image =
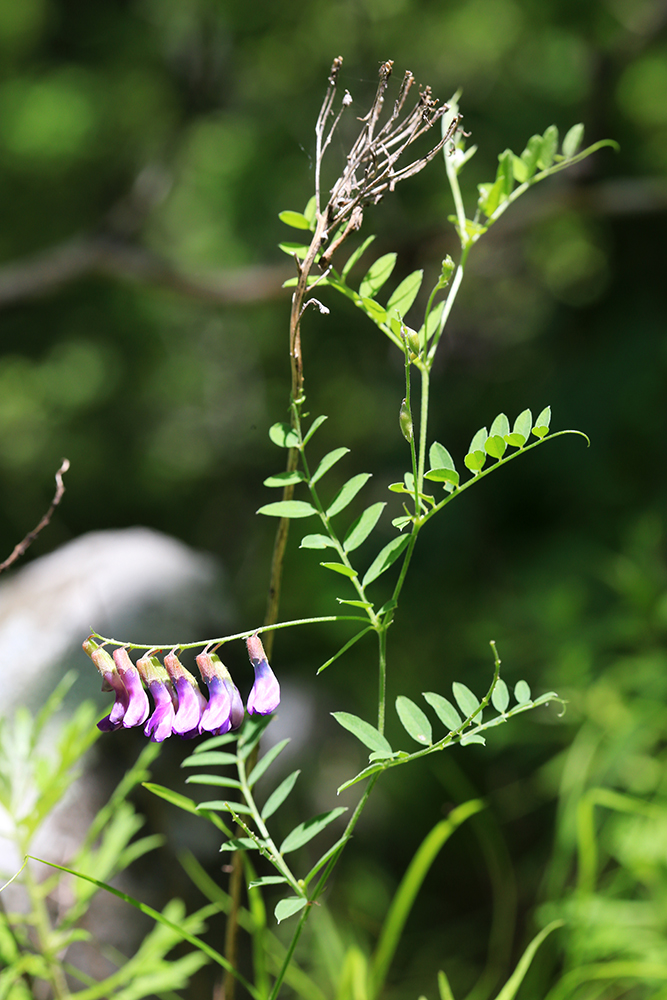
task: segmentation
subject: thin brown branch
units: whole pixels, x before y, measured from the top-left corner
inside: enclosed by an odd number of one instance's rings
[[[281,298],[283,282],[293,273],[286,266],[259,266],[197,275],[185,272],[166,259],[140,246],[110,235],[100,234],[74,239],[26,259],[0,266],[0,308],[42,296],[89,276],[100,275],[124,279],[137,283],[163,287],[198,300],[225,305],[245,304]]]
[[[62,476],[68,471],[70,464],[68,459],[64,459],[55,476],[57,488],[51,504],[48,510],[34,529],[26,535],[24,539],[16,545],[9,557],[0,564],[0,574],[7,569],[20,558],[45,527],[50,523],[51,519],[65,492],[65,488]]]

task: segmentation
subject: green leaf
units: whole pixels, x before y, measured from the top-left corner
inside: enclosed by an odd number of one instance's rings
[[[321,566],[349,578],[354,578],[359,574],[353,568],[349,567],[344,564],[335,562],[320,562]]]
[[[523,438],[523,443],[529,439],[532,427],[532,414],[530,409],[526,409],[519,414],[514,423],[512,434],[517,435]],[[523,445],[517,445],[520,447]]]
[[[344,539],[343,546],[344,551],[348,553],[359,547],[367,538],[373,530],[379,519],[386,504],[385,502],[378,502],[367,508],[355,521],[349,529]]]
[[[291,448],[297,448],[299,445],[299,439],[297,434],[289,424],[285,423],[274,423],[269,430],[269,436],[273,443],[280,447]]]
[[[332,822],[348,810],[345,806],[336,808],[321,814],[297,826],[285,839],[280,847],[280,854],[285,854],[298,849],[306,844],[323,830]]]
[[[311,480],[313,485],[346,454],[351,450],[345,447],[341,447],[331,451],[324,456]]]
[[[285,738],[270,748],[258,762],[248,777],[247,782],[250,788],[263,775],[266,770],[288,744],[291,739]]]
[[[509,692],[506,684],[502,678],[499,678],[493,690],[491,698],[492,704],[498,712],[504,713],[508,707],[509,701]]]
[[[544,694],[535,699],[533,703],[535,707],[543,704],[547,704],[553,700],[561,701],[561,700],[556,692],[551,691]]]
[[[402,319],[407,313],[414,302],[423,281],[423,270],[417,270],[408,275],[397,287],[388,300],[386,308],[390,315],[394,309],[397,315]]]
[[[487,217],[491,217],[503,199],[503,195],[504,185],[502,180],[498,180],[493,183],[486,183],[478,184],[478,189],[479,193],[478,204],[479,208]]]
[[[464,463],[469,470],[475,473],[479,472],[483,468],[486,461],[486,452],[479,450],[469,453],[464,457]]]
[[[278,244],[279,249],[291,256],[295,256],[300,259],[305,259],[309,249],[308,245],[292,242],[282,242]]]
[[[225,851],[248,850],[259,850],[259,845],[255,841],[250,838],[234,838],[223,842],[220,848],[220,852]]]
[[[335,598],[339,604],[343,604],[364,609],[370,609],[373,607],[373,603],[364,601]]]
[[[393,752],[391,746],[385,737],[374,727],[369,723],[354,715],[346,712],[335,712],[331,715],[341,726],[353,734],[369,749],[386,757],[391,756]]]
[[[528,170],[526,164],[520,157],[513,154],[512,163],[513,174],[516,181],[520,184],[525,183],[529,178]]]
[[[438,972],[438,985],[440,1000],[454,1000],[454,998],[449,982],[445,973],[442,970]]]
[[[415,703],[405,696],[399,695],[396,700],[396,711],[403,726],[411,737],[416,741],[424,745],[432,745],[432,729],[429,721],[425,714]]]
[[[543,135],[540,153],[538,160],[538,166],[544,169],[548,169],[552,165],[558,145],[559,134],[556,125],[551,125],[545,131]]]
[[[388,253],[376,260],[371,266],[362,280],[359,289],[359,293],[362,298],[367,298],[372,299],[382,287],[389,278],[395,266],[397,257],[397,253]]]
[[[450,468],[437,468],[429,470],[426,474],[424,478],[431,481],[452,483],[458,487],[459,481],[459,473]]]
[[[275,813],[291,792],[301,771],[295,770],[283,780],[280,784],[271,794],[268,798],[261,812],[261,817],[265,820]]]
[[[519,680],[515,686],[514,693],[515,698],[518,704],[522,705],[530,702],[531,696],[531,691],[529,686],[525,680]]]
[[[430,469],[435,470],[446,469],[455,470],[455,463],[447,449],[443,445],[438,442],[434,442],[429,449],[429,455]]]
[[[198,811],[208,810],[206,811],[218,811],[230,813],[237,815],[252,815],[252,809],[248,806],[242,803],[227,799],[228,800],[215,800],[198,803]]]
[[[465,685],[459,682],[454,682],[452,686],[454,696],[457,703],[466,718],[470,717],[479,709],[480,702],[471,690]],[[475,718],[475,723],[481,722],[481,712]]]
[[[337,548],[335,542],[326,536],[321,534],[310,534],[303,537],[300,544],[300,548],[313,549]]]
[[[238,780],[230,777],[209,773],[203,773],[199,774],[191,775],[186,779],[186,784],[197,784],[238,789],[242,786]]]
[[[410,524],[413,520],[411,516],[403,516],[392,519],[392,526],[396,527],[400,531],[401,531]]]
[[[252,880],[248,885],[248,890],[257,887],[263,887],[267,885],[272,885],[286,883],[287,879],[282,876],[265,876]]]
[[[353,477],[345,483],[326,512],[328,517],[333,517],[345,509],[371,477],[371,474],[363,473]]]
[[[213,766],[217,766],[236,765],[237,761],[236,755],[227,752],[209,751],[195,751],[193,754],[182,761],[181,767],[202,766],[208,765]]]
[[[194,748],[193,754],[198,754],[212,750],[215,748],[228,744],[237,740],[239,736],[239,732],[227,732],[229,733],[219,735],[206,740]]]
[[[310,222],[302,213],[286,210],[279,213],[279,219],[287,225],[293,228],[304,230],[310,229]]]
[[[517,965],[515,970],[497,996],[495,1000],[514,1000],[528,969],[537,950],[546,937],[554,930],[564,925],[564,921],[559,919],[552,922],[534,937],[527,947]]]
[[[504,438],[497,435],[489,435],[485,444],[485,450],[492,458],[501,459],[505,452],[507,446]]]
[[[308,221],[310,226],[313,227],[315,223],[317,214],[317,199],[314,194],[308,201],[303,214]]]
[[[542,137],[538,135],[534,135],[529,139],[526,147],[520,156],[525,166],[526,172],[526,176],[525,180],[529,180],[534,174],[536,170],[542,147]]]
[[[342,279],[344,280],[352,268],[375,239],[375,235],[371,235],[351,254],[343,268],[341,274]]]
[[[468,454],[474,453],[477,451],[483,451],[488,435],[487,428],[482,426],[475,434],[472,439],[468,450]]]
[[[303,440],[304,445],[309,441],[317,430],[328,418],[326,415],[321,415],[315,419],[310,427]]]
[[[262,485],[269,487],[284,487],[288,485],[293,485],[305,481],[306,478],[304,473],[298,470],[288,472],[281,472],[267,478]]]
[[[386,324],[388,320],[388,316],[386,310],[379,303],[372,299],[367,297],[362,298],[360,297],[356,300],[358,306],[365,312],[372,321],[378,325]]]
[[[582,142],[584,133],[584,126],[581,122],[572,126],[565,135],[562,145],[562,152],[564,157],[568,159],[575,155]]]
[[[460,746],[465,746],[471,744],[477,744],[486,745],[485,739],[480,734],[470,734],[462,736],[460,742]]]
[[[499,436],[504,438],[510,431],[508,418],[504,413],[500,413],[494,420],[489,431],[489,436]]]
[[[439,328],[443,312],[446,304],[446,300],[440,300],[434,307],[429,314],[426,327],[427,340],[428,342]],[[422,324],[419,333],[420,342],[423,342],[424,330],[424,324]]]
[[[399,557],[409,542],[409,535],[402,535],[392,540],[382,549],[369,568],[363,578],[362,585],[364,588],[374,581],[388,569]]]
[[[184,810],[197,815],[197,805],[193,800],[162,785],[149,782],[146,782],[142,785],[154,794],[172,804]]]
[[[278,924],[298,912],[305,907],[308,901],[306,897],[300,896],[293,896],[282,899],[278,902],[274,910],[275,917]]]
[[[536,420],[532,432],[535,436],[541,439],[545,437],[548,434],[551,417],[551,409],[549,405],[542,410]]]
[[[514,183],[513,160],[514,155],[510,149],[507,149],[498,156],[499,163],[496,176],[496,183],[499,183],[501,188],[500,203],[506,202],[512,191]]]
[[[444,697],[434,692],[424,692],[423,696],[429,705],[434,709],[440,720],[450,732],[458,730],[462,726],[463,722],[453,705]]]
[[[317,509],[308,502],[291,500],[275,502],[265,505],[258,509],[256,513],[269,516],[282,517],[294,519],[309,517],[317,514]]]

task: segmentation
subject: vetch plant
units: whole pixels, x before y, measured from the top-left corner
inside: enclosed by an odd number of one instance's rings
[[[407,72],[392,107],[384,111],[392,64],[383,64],[374,100],[346,154],[344,167],[326,195],[322,178],[325,155],[352,100],[347,91],[336,105],[341,59],[336,59],[316,127],[314,193],[303,212],[282,211],[281,220],[305,238],[280,244],[295,262],[289,332],[291,379],[288,421],[273,424],[269,438],[285,455],[285,467],[265,479],[267,489],[283,491],[280,499],[263,504],[257,513],[278,519],[265,623],[244,632],[187,643],[142,644],[92,634],[83,644],[116,702],[98,726],[106,733],[143,725],[145,735],[158,744],[174,734],[187,739],[206,735],[184,762],[189,784],[215,790],[202,802],[150,782],[153,793],[214,825],[222,836],[221,851],[233,856],[233,886],[224,954],[188,932],[184,937],[225,969],[227,1000],[237,979],[255,1000],[275,1000],[285,982],[308,1000],[316,988],[294,964],[295,949],[310,913],[320,899],[378,780],[385,772],[459,745],[484,744],[491,731],[518,715],[560,699],[553,690],[534,697],[526,680],[519,681],[511,692],[500,675],[501,660],[492,641],[493,672],[486,692],[480,695],[454,680],[450,695],[426,690],[420,704],[400,692],[389,669],[388,640],[420,533],[456,499],[516,458],[565,435],[587,436],[576,430],[551,431],[551,408],[546,404],[535,418],[527,407],[512,420],[503,412],[472,434],[467,452],[457,457],[429,435],[430,384],[437,350],[460,288],[471,249],[503,213],[530,187],[612,143],[605,140],[580,151],[584,127],[573,125],[561,143],[555,125],[530,139],[522,153],[501,152],[495,177],[481,185],[473,214],[467,214],[458,177],[475,152],[463,130],[457,96],[441,105],[426,87],[410,105],[415,80]],[[342,709],[332,714],[337,723],[368,750],[368,764],[340,784],[339,792],[363,783],[363,790],[342,831],[306,869],[300,849],[326,831],[348,811],[340,805],[304,821],[284,835],[276,816],[295,786],[301,771],[294,770],[258,802],[254,790],[289,741],[283,740],[259,757],[260,740],[280,702],[280,684],[269,663],[274,632],[310,623],[354,622],[354,633],[316,672],[326,671],[358,641],[374,639],[377,658],[377,710],[371,722]],[[327,416],[307,416],[301,328],[309,304],[326,313],[331,308],[312,296],[329,288],[351,300],[401,354],[405,379],[397,391],[395,432],[405,438],[405,471],[383,500],[371,503],[354,516],[348,512],[372,476],[366,472],[354,474],[334,493],[328,486],[328,473],[350,453],[344,444],[322,455],[315,437]],[[375,238],[369,235],[344,259],[342,245],[361,228],[366,211],[442,153],[454,207],[453,222],[461,248],[458,262],[446,257],[418,320],[412,319],[424,283],[424,270],[414,271],[385,296],[397,259],[395,252],[376,258],[358,283],[351,275]],[[300,549],[322,553],[321,567],[339,579],[341,613],[281,622],[278,613],[285,548],[292,522],[310,522],[300,539]],[[363,967],[355,995],[373,999],[382,989],[400,934],[429,865],[456,827],[483,806],[476,800],[461,806],[425,840],[388,913],[374,958]],[[244,712],[240,693],[217,651],[237,640],[245,640],[255,679]],[[280,950],[266,924],[263,895],[277,892],[272,908],[277,923],[297,918],[289,944]],[[536,937],[497,999],[512,1000],[540,942],[560,923],[553,923]],[[253,936],[253,982],[238,972],[236,939],[241,923]],[[380,521],[389,515],[394,533],[387,543],[363,557]],[[192,649],[208,697],[178,657]],[[404,735],[390,742],[385,729],[391,704]],[[410,146],[437,127],[426,153],[412,154]],[[244,917],[239,889],[244,878],[253,919]],[[453,996],[443,972],[439,980],[441,1000]],[[103,884],[81,869],[77,874],[97,886]],[[343,971],[335,990],[347,996]],[[163,914],[153,918],[170,927]]]

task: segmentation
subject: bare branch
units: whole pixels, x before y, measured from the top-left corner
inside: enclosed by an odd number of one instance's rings
[[[55,476],[57,487],[53,500],[48,510],[37,525],[21,542],[17,544],[8,558],[0,564],[0,574],[7,569],[22,556],[44,528],[49,524],[53,515],[63,496],[65,489],[62,476],[69,470],[70,462],[65,458]]]

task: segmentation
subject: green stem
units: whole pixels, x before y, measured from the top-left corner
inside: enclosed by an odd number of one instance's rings
[[[419,461],[417,479],[417,488],[420,495],[423,491],[423,485],[425,465],[427,441],[429,398],[430,386],[430,378],[429,371],[424,367],[421,372],[420,428],[419,449]]]
[[[243,795],[251,811],[253,818],[270,854],[273,865],[282,872],[297,895],[305,895],[304,891],[286,863],[270,835],[268,830],[255,803],[251,788],[248,784],[244,759],[238,758],[237,767]]]
[[[37,938],[39,949],[44,958],[49,970],[49,976],[55,1000],[69,1000],[71,995],[67,985],[65,974],[59,961],[52,952],[49,943],[51,928],[48,913],[42,893],[28,864],[25,867],[24,882],[29,897],[32,913],[32,920]],[[20,846],[21,855],[25,857],[30,849],[26,844]]]
[[[377,630],[378,640],[378,662],[379,680],[378,703],[378,731],[384,735],[386,707],[386,679],[387,667],[386,654],[387,632],[386,628],[382,628]]]

